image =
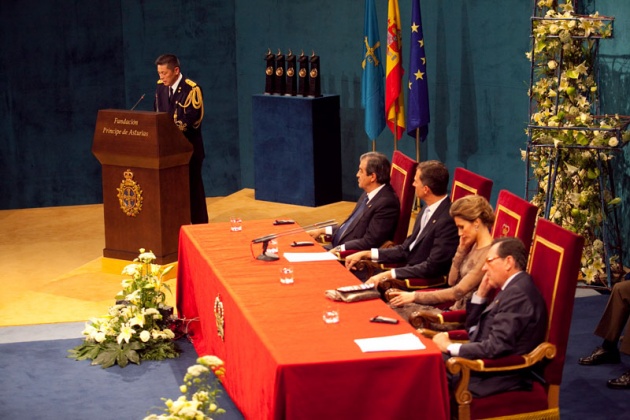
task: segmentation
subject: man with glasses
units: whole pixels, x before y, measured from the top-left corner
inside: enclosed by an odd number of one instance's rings
[[[482,269],[485,275],[477,291],[473,296],[467,308],[466,328],[471,341],[463,344],[450,342],[448,333],[435,334],[433,340],[443,352],[450,356],[458,356],[470,359],[486,358],[490,359],[513,355],[522,355],[528,353],[544,340],[547,326],[547,314],[545,302],[528,273],[524,272],[527,262],[527,251],[520,239],[503,237],[494,240]],[[529,370],[515,372],[502,372],[490,374],[471,374],[469,389],[474,397],[482,397],[501,392],[517,390],[531,390],[533,376]],[[498,291],[493,299],[494,290]]]

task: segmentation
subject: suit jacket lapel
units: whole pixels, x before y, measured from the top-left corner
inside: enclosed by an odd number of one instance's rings
[[[441,217],[442,214],[446,209],[451,200],[447,197],[430,216],[428,221],[426,225],[420,234],[419,242],[421,241],[429,232],[433,230],[438,217]]]
[[[339,239],[340,242],[353,228],[363,216],[368,209],[372,206],[372,199],[363,211],[363,214],[359,215],[347,225]],[[357,204],[348,219],[361,207],[361,203],[367,198],[367,193],[364,192],[361,196],[357,202]]]
[[[420,212],[416,217],[416,218],[412,232],[403,243],[403,246],[408,250],[415,239],[418,235],[420,229],[422,213],[424,212]]]

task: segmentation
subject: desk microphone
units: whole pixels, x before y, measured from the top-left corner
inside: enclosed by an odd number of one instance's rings
[[[143,100],[145,96],[144,92],[142,95],[132,108],[129,110],[133,111],[142,100]]]
[[[276,238],[293,234],[313,229],[325,227],[334,225],[337,222],[333,219],[322,222],[319,222],[308,226],[295,228],[278,234],[274,233],[263,236],[252,240],[252,245],[255,243],[262,243],[262,253],[256,258],[260,260],[267,261],[274,261],[280,258],[276,255],[268,254],[266,253],[269,241]]]

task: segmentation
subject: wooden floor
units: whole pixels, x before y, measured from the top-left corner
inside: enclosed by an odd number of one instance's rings
[[[104,315],[112,304],[123,277],[120,271],[130,262],[101,257],[105,245],[102,204],[78,206],[9,210],[0,211],[0,263],[3,287],[0,299],[0,326],[11,326],[84,321],[92,317]],[[246,220],[253,220],[269,218],[291,218],[303,226],[329,219],[343,220],[351,211],[356,203],[342,202],[315,208],[260,201],[254,199],[254,190],[245,189],[226,197],[207,198],[210,222],[228,222],[230,215],[237,215]],[[174,292],[176,279],[172,278],[169,282]]]

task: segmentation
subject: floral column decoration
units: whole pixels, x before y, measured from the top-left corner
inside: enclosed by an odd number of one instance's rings
[[[584,237],[585,243],[580,280],[590,284],[608,287],[624,272],[620,259],[621,246],[615,208],[621,201],[615,194],[610,161],[630,139],[630,133],[626,131],[630,121],[630,117],[617,115],[598,115],[598,89],[596,75],[597,56],[600,39],[612,37],[614,19],[597,14],[576,15],[571,0],[561,4],[556,0],[535,0],[535,14],[532,18],[532,50],[526,54],[531,63],[532,72],[529,92],[530,102],[530,120],[526,131],[529,139],[527,149],[521,153],[528,166],[527,193],[533,203],[539,207],[543,216]]]

